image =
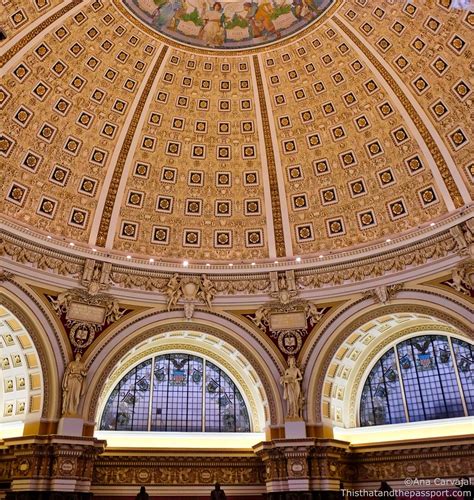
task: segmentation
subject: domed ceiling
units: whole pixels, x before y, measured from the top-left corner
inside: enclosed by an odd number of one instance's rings
[[[186,258],[193,262],[257,262],[311,257],[376,244],[442,220],[472,201],[474,173],[472,146],[472,50],[474,13],[461,3],[444,0],[430,2],[349,0],[345,1],[288,0],[281,2],[199,2],[188,0],[100,0],[91,1],[26,0],[4,4],[0,17],[6,39],[0,42],[2,130],[0,139],[2,222],[84,247],[170,261]],[[242,31],[240,41],[230,35],[232,22]],[[282,16],[296,20],[284,28],[277,24]]]

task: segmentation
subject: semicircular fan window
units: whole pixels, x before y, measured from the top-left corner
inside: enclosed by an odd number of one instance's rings
[[[400,342],[382,355],[370,372],[364,384],[360,402],[360,426],[369,426],[461,417],[474,415],[474,345],[454,337],[439,335],[422,335]]]
[[[235,384],[225,372],[210,361],[193,355],[182,353],[173,353],[158,356],[145,360],[128,372],[113,389],[108,399],[103,412],[100,425],[100,430],[137,431],[202,432],[251,432],[249,414],[243,398]]]

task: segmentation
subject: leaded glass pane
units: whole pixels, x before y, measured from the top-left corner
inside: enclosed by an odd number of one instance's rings
[[[426,335],[406,340],[397,346],[410,421],[428,420],[464,416],[462,402],[453,366],[448,342],[446,337]]]
[[[126,374],[113,390],[105,406],[100,426],[101,430],[148,431],[200,432],[204,430],[215,432],[250,432],[250,421],[247,409],[241,394],[229,376],[214,364],[189,354],[174,353],[158,356],[154,360],[154,365],[151,359],[145,361]],[[207,401],[203,409],[203,398]],[[152,401],[150,406],[150,393],[152,393]],[[203,416],[206,422],[203,427]],[[151,375],[153,365],[153,380]]]
[[[206,375],[206,388],[205,392],[206,408],[206,431],[213,432],[244,432],[250,429],[248,413],[243,400],[235,385],[229,377],[221,370],[211,362],[207,362]]]
[[[103,415],[101,425],[101,430],[137,430],[146,431],[148,423],[149,388],[149,384],[151,372],[151,360],[146,360],[125,375],[118,385],[114,389],[106,405]]]
[[[393,349],[386,352],[373,368],[364,386],[361,399],[360,417],[362,426],[379,425],[404,422],[406,421],[396,363],[395,353]]]
[[[187,354],[168,354],[156,358],[155,363],[151,431],[169,431],[180,432],[191,431],[200,432],[202,428],[202,381],[203,359]]]
[[[454,357],[448,337],[440,335],[425,335],[412,338],[402,342],[384,354],[371,371],[365,382],[360,403],[360,424],[366,426],[405,422],[403,399],[405,398],[409,421],[417,421],[466,416],[463,401],[463,395],[467,409],[467,415],[474,415],[474,386],[473,382],[474,366],[473,357],[474,347],[467,342],[453,338]],[[399,372],[398,374],[395,353],[398,357]],[[458,382],[457,373],[459,374],[461,387]],[[400,378],[403,384],[403,391],[400,385]]]
[[[469,415],[474,415],[474,346],[469,344],[468,343],[458,339],[453,339],[452,343],[455,355],[460,381],[462,386],[466,404]]]

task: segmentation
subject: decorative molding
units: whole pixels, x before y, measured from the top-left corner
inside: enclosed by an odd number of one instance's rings
[[[363,297],[366,298],[373,298],[375,302],[380,303],[384,305],[391,301],[396,295],[403,287],[403,282],[398,284],[390,285],[389,286],[381,285],[364,292]]]
[[[75,353],[81,353],[94,341],[96,334],[101,332],[107,327],[120,319],[128,310],[120,307],[118,301],[106,294],[91,294],[87,291],[81,289],[65,290],[56,297],[47,295],[47,297],[54,311],[69,333],[69,339],[73,348]]]
[[[285,304],[278,301],[260,306],[253,314],[244,315],[249,319],[266,335],[276,342],[279,349],[285,356],[293,356],[298,354],[313,327],[317,324],[330,309],[327,307],[318,307],[313,303],[300,299],[294,299]]]
[[[132,119],[120,151],[109,187],[102,214],[96,241],[97,245],[103,247],[105,246],[110,227],[111,218],[119,186],[127,157],[146,101],[150,92],[158,72],[168,50],[168,46],[164,46],[161,50],[160,54],[147,81],[134,112]]]
[[[297,288],[306,291],[330,285],[334,286],[376,279],[395,273],[407,272],[428,263],[441,262],[447,258],[462,260],[466,254],[455,254],[457,233],[453,236],[452,231],[456,223],[469,227],[471,210],[463,214],[459,213],[449,217],[444,224],[438,224],[435,229],[425,228],[396,238],[389,244],[375,244],[319,258],[308,258],[297,264],[283,261],[278,264],[264,263],[258,266],[236,264],[231,268],[227,265],[190,265],[185,274],[200,274],[204,272],[212,278],[218,297],[224,295],[243,295],[266,294],[270,292],[270,272],[294,270]],[[162,262],[150,264],[149,259],[127,259],[122,255],[97,251],[77,246],[73,249],[66,243],[46,239],[46,237],[20,227],[12,222],[3,220],[2,235],[0,239],[0,255],[41,270],[50,270],[67,277],[77,278],[82,272],[87,259],[93,259],[97,262],[111,263],[110,278],[115,284],[127,289],[155,290],[163,293],[169,280],[174,272],[184,272],[181,264]]]
[[[176,272],[167,283],[165,292],[168,298],[167,308],[169,312],[171,308],[176,306],[181,298],[184,302],[184,311],[186,319],[191,319],[194,311],[195,303],[199,300],[205,304],[212,312],[212,302],[217,292],[213,282],[207,278],[204,274],[199,277],[183,276],[179,278]]]
[[[274,147],[271,139],[270,124],[268,114],[267,105],[264,93],[262,75],[258,58],[255,54],[252,58],[254,69],[259,101],[264,138],[264,141],[270,186],[272,213],[277,257],[282,257],[286,255],[283,225],[282,213],[279,190],[278,180],[275,157],[273,149]]]
[[[27,436],[19,438],[5,438],[0,454],[0,478],[5,481],[11,482],[10,491],[24,491],[24,487],[16,485],[28,483],[30,490],[43,490],[45,478],[51,483],[58,482],[70,492],[78,491],[83,492],[89,490],[91,483],[96,457],[104,451],[106,442],[91,438],[60,436]]]
[[[105,456],[98,459],[94,465],[93,486],[119,486],[136,485],[171,486],[176,489],[190,485],[195,486],[205,485],[211,489],[215,482],[243,486],[263,485],[264,468],[260,460],[253,456],[216,457],[194,456],[148,456]]]

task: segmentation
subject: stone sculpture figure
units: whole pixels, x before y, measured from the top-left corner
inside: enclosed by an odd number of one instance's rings
[[[302,400],[301,381],[303,378],[300,369],[296,366],[296,362],[294,356],[290,356],[288,360],[289,365],[284,374],[281,378],[280,381],[284,388],[284,398],[287,402],[287,417],[291,419],[297,419],[301,418],[302,408]]]
[[[254,314],[254,318],[252,318],[252,320],[257,327],[265,331],[267,326],[269,325],[269,309],[264,307],[265,306],[261,306],[260,308],[256,310]]]
[[[306,318],[309,319],[310,325],[313,326],[321,319],[324,313],[324,310],[318,310],[317,306],[315,304],[308,302],[307,306],[306,304],[305,310]]]
[[[216,290],[212,282],[207,277],[204,273],[201,277],[200,286],[199,293],[198,291],[198,296],[202,301],[206,303],[210,310],[212,310],[212,300],[216,294]]]
[[[166,293],[168,297],[167,308],[169,312],[171,308],[175,306],[182,294],[181,285],[177,274],[175,273],[168,282],[166,286]]]
[[[62,386],[63,393],[62,408],[62,416],[69,417],[77,416],[77,412],[81,396],[84,394],[83,381],[87,374],[84,364],[81,361],[81,357],[80,353],[77,353],[74,360],[68,364],[63,377]]]

